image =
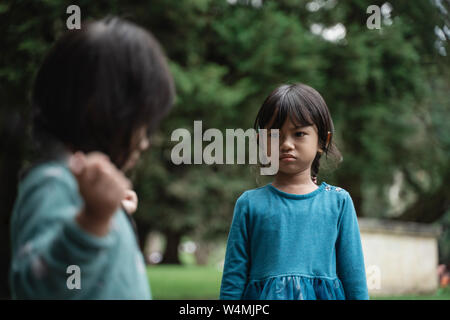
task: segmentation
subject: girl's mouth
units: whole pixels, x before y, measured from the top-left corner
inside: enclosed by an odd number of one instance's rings
[[[283,154],[280,156],[280,160],[282,161],[289,162],[295,161],[296,159],[293,155],[289,154]]]

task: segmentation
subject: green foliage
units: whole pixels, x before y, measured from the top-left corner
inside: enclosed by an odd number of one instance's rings
[[[442,229],[442,233],[440,237],[438,242],[439,262],[443,264],[450,265],[450,209],[442,218],[438,223],[441,225]],[[449,290],[450,292],[450,287]]]
[[[435,105],[434,94],[446,90],[431,88],[429,78],[441,75],[433,66],[424,65],[423,60],[439,61],[432,51],[423,47],[423,39],[432,29],[417,31],[421,27],[410,23],[411,18],[416,12],[394,10],[393,24],[371,32],[365,26],[365,11],[370,1],[340,2],[334,7],[321,9],[316,13],[307,12],[303,2],[267,1],[260,9],[243,2],[231,5],[218,1],[202,2],[201,10],[191,2],[183,2],[179,6],[169,1],[160,4],[160,20],[166,20],[172,31],[179,35],[175,44],[173,34],[165,40],[167,53],[172,58],[171,67],[176,80],[178,93],[174,110],[162,126],[163,137],[155,143],[153,152],[160,154],[158,159],[152,156],[146,172],[143,166],[137,175],[144,199],[153,194],[154,198],[139,214],[148,213],[148,221],[154,228],[167,227],[203,235],[226,234],[231,219],[233,203],[241,192],[255,185],[255,175],[247,166],[232,166],[184,165],[177,167],[170,164],[170,131],[182,127],[192,130],[194,120],[202,120],[204,128],[251,128],[257,111],[267,94],[281,83],[301,81],[309,84],[322,93],[332,113],[336,128],[336,142],[343,152],[345,160],[337,171],[327,171],[326,178],[328,182],[344,185],[352,194],[360,192],[363,184],[375,190],[376,198],[364,196],[365,206],[360,208],[360,215],[383,215],[377,209],[378,197],[385,199],[386,186],[392,183],[393,174],[404,167],[423,168],[422,163],[441,163],[447,156],[436,156],[442,145],[430,152],[427,147],[427,140],[436,136],[423,131],[424,125],[418,116],[418,111],[428,115],[433,114],[429,108]],[[326,26],[331,26],[342,21],[347,31],[345,39],[335,42],[331,42],[309,32],[311,23],[322,23]],[[440,110],[448,115],[448,102],[441,101]],[[355,173],[360,177],[359,181],[347,177]],[[443,183],[437,179],[435,184]]]
[[[393,1],[392,25],[383,24],[382,30],[368,30],[365,23],[367,6],[384,2],[364,0],[329,2],[317,12],[306,10],[307,1],[264,1],[261,7],[252,6],[250,1],[238,1],[233,5],[224,0],[206,1],[157,0],[153,1],[86,1],[78,1],[83,20],[114,14],[126,17],[152,31],[162,44],[168,56],[177,87],[176,105],[153,139],[152,146],[133,175],[141,202],[136,217],[141,225],[164,231],[170,230],[209,239],[226,236],[231,219],[235,200],[245,190],[257,186],[255,169],[241,165],[173,165],[170,160],[170,152],[175,143],[170,141],[170,133],[177,128],[193,129],[193,120],[203,120],[203,128],[251,128],[258,109],[266,96],[279,84],[289,82],[305,82],[318,90],[325,98],[332,114],[336,129],[335,141],[345,157],[338,170],[322,172],[327,182],[344,186],[356,199],[361,193],[364,206],[358,207],[360,215],[385,216],[386,190],[392,182],[394,172],[401,171],[412,172],[412,178],[427,190],[442,187],[442,175],[448,171],[449,139],[448,58],[438,54],[434,45],[436,25],[443,27],[445,20],[429,0],[416,5]],[[1,37],[0,78],[0,128],[10,121],[11,114],[17,114],[26,123],[30,117],[28,97],[35,72],[50,46],[65,29],[66,9],[71,1],[6,1],[0,4]],[[346,29],[346,37],[337,41],[329,41],[310,31],[313,22],[327,28],[342,22]],[[411,193],[416,190],[407,183],[404,192]],[[363,190],[372,190],[369,197]],[[448,41],[443,44],[448,52]]]

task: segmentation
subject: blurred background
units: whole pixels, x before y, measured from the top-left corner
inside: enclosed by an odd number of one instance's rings
[[[151,0],[65,1],[58,0],[26,1],[1,0],[0,5],[0,200],[1,227],[0,236],[0,298],[9,298],[7,278],[9,266],[9,217],[16,194],[18,171],[26,162],[30,147],[30,88],[38,67],[54,41],[66,30],[67,6],[77,4],[81,10],[81,20],[101,18],[109,14],[121,16],[149,29],[165,48],[176,83],[177,93],[175,106],[153,137],[151,148],[131,175],[140,201],[135,217],[155,299],[218,299],[226,240],[236,199],[246,190],[269,182],[248,165],[174,165],[170,158],[171,149],[176,143],[170,141],[171,132],[180,127],[193,132],[193,120],[203,120],[203,129],[251,128],[263,99],[281,83],[303,82],[317,89],[327,102],[335,124],[335,141],[343,156],[343,161],[337,165],[322,158],[319,180],[344,188],[351,193],[360,222],[369,286],[371,297],[405,299],[449,299],[450,231],[449,189],[450,173],[450,66],[449,62],[450,4],[448,0],[391,1],[361,0],[278,0]],[[367,7],[375,4],[380,10],[380,29],[369,29]]]

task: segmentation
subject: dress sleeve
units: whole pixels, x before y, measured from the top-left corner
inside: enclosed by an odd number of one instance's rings
[[[235,206],[233,218],[228,238],[220,294],[220,299],[225,300],[241,300],[247,284],[250,261],[248,237],[248,202],[246,194],[243,194],[237,201]]]
[[[101,277],[107,263],[105,250],[112,247],[112,240],[111,233],[103,237],[97,237],[83,230],[75,221],[75,216],[80,208],[73,200],[67,186],[56,179],[45,179],[33,185],[26,186],[21,190],[11,222],[12,254],[12,262],[10,274],[10,280],[13,298],[24,299],[73,299],[89,297],[92,289]],[[80,288],[71,286],[77,282],[71,275],[75,275],[74,267],[68,266],[75,266],[79,268],[79,280]]]
[[[368,300],[369,298],[367,286],[363,252],[361,242],[357,217],[353,202],[347,191],[342,206],[341,213],[338,224],[338,234],[336,242],[336,260],[337,274],[343,285],[346,299],[353,300]]]

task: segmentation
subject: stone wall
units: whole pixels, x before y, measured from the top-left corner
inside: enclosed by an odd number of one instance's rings
[[[438,287],[438,277],[437,273],[438,259],[438,238],[441,232],[439,227],[424,224],[364,218],[358,219],[360,229],[366,269],[368,287],[370,296],[381,295],[419,294],[434,293]]]

